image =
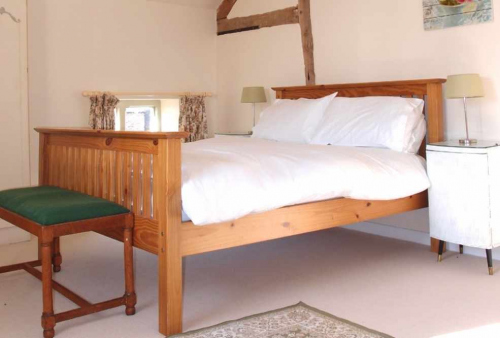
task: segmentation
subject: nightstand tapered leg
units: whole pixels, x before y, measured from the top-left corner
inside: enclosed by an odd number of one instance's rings
[[[490,249],[486,249],[487,260],[488,264],[489,275],[493,275],[493,265],[492,254],[492,250]]]
[[[460,247],[460,254],[463,254],[463,245],[458,246]]]
[[[441,262],[442,261],[442,257],[444,246],[444,241],[440,240],[439,242],[438,257],[438,262]]]

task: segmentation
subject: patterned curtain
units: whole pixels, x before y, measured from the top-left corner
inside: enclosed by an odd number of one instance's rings
[[[115,130],[115,116],[114,112],[116,107],[119,102],[119,98],[107,93],[103,93],[105,94],[92,96],[90,97],[91,103],[90,113],[89,118],[89,124],[92,129],[109,130]]]
[[[180,105],[179,130],[189,132],[190,136],[182,141],[184,142],[193,142],[208,138],[208,129],[205,102],[205,96],[185,96],[180,99]]]

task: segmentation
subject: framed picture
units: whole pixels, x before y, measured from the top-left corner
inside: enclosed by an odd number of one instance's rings
[[[424,26],[425,30],[433,30],[451,27],[489,22],[493,20],[493,13],[492,0],[423,0],[424,14]]]

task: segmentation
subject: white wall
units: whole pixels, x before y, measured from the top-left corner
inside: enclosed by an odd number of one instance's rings
[[[476,72],[484,77],[487,98],[470,101],[470,122],[472,135],[479,138],[495,139],[500,128],[499,99],[496,92],[500,83],[500,47],[497,42],[500,31],[500,20],[490,23],[427,32],[423,30],[423,12],[421,0],[354,1],[350,0],[313,0],[312,5],[312,17],[315,46],[317,84],[445,77],[450,74]],[[241,87],[249,85],[279,86],[284,85],[305,85],[299,25],[290,25],[222,36],[217,39],[217,67],[219,100],[218,105],[219,109],[218,118],[221,128],[247,130],[251,125],[251,107],[238,103]],[[251,1],[239,1],[230,16],[242,16],[295,5],[297,0],[255,0]],[[446,136],[453,138],[461,137],[464,133],[463,110],[459,101],[450,102],[446,114]],[[500,0],[494,0],[494,8],[500,10]]]
[[[82,90],[151,91],[216,91],[216,39],[215,10],[174,5],[156,1],[136,0],[28,0],[29,30],[30,102],[30,117],[31,127],[42,126],[87,126],[89,101],[81,96]],[[37,183],[38,140],[36,132],[31,133],[32,182]],[[211,132],[214,128],[215,99],[206,99]]]
[[[218,131],[231,132],[245,132],[251,130],[253,122],[253,109],[251,104],[241,104],[240,101],[242,88],[248,86],[266,86],[268,99],[274,99],[274,94],[269,88],[273,86],[285,86],[303,84],[304,80],[303,69],[303,60],[299,25],[287,25],[272,28],[220,36],[217,39],[217,73],[218,107],[217,119]],[[298,0],[275,0],[271,1],[261,0],[243,0],[236,3],[229,17],[243,16],[260,13],[296,5]],[[260,112],[267,104],[257,104],[257,119]]]
[[[421,0],[354,1],[350,0],[313,0],[312,12],[317,84],[379,81],[443,77],[450,74],[476,72],[483,75],[487,98],[470,100],[470,128],[472,137],[488,139],[500,139],[500,100],[497,94],[500,84],[500,45],[497,40],[500,35],[500,20],[491,23],[427,32],[423,30],[423,12]],[[290,25],[223,36],[217,39],[218,126],[224,131],[243,131],[251,128],[251,107],[239,103],[239,95],[242,87],[250,85],[276,86],[305,85],[299,25]],[[254,0],[238,2],[230,16],[243,16],[295,5],[297,0]],[[450,101],[446,103],[445,124],[445,135],[450,138],[458,138],[464,135],[463,109],[460,102]],[[425,209],[407,214],[376,221],[382,224],[388,224],[426,232],[428,228],[428,217]],[[500,11],[500,0],[494,0],[494,8]]]
[[[179,131],[179,125],[178,120],[179,122],[180,108],[180,99],[161,99],[161,130],[164,131],[175,131],[173,132]]]

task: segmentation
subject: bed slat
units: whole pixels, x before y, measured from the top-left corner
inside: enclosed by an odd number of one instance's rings
[[[115,184],[116,194],[114,202],[123,205],[123,160],[124,156],[123,152],[117,152],[116,155],[116,167]]]
[[[151,214],[152,206],[151,196],[152,192],[151,187],[151,155],[146,154],[142,154],[143,176],[142,183],[143,181],[143,194],[142,198],[143,204],[143,215],[147,218],[151,217],[152,218]]]
[[[137,215],[142,215],[141,211],[142,205],[142,200],[141,195],[142,197],[141,184],[141,157],[139,153],[134,153],[133,156],[134,159],[133,164],[133,171],[134,175],[133,176],[133,212]]]

